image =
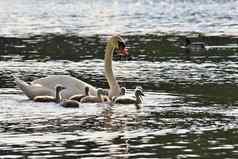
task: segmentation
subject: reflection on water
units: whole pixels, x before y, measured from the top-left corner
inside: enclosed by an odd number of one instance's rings
[[[97,87],[108,88],[103,71],[103,52],[107,36],[80,37],[65,35],[46,35],[26,38],[1,38],[0,84],[0,158],[105,158],[223,158],[237,158],[238,147],[236,141],[238,128],[237,91],[237,49],[217,49],[187,54],[186,50],[180,47],[183,43],[184,37],[171,35],[163,36],[151,35],[125,36],[131,57],[129,61],[117,60],[121,57],[116,57],[113,64],[115,73],[121,86],[128,88],[129,94],[133,92],[134,88],[139,85],[143,87],[145,92],[144,107],[138,110],[132,105],[83,104],[77,109],[67,109],[53,103],[37,103],[29,100],[14,86],[13,75],[18,77],[28,82],[38,78],[50,75],[65,74],[87,81]],[[208,45],[225,46],[231,44],[236,44],[236,39],[232,37],[190,37],[194,41],[203,40]]]
[[[24,156],[31,158],[49,157],[47,158],[67,157],[72,158],[78,156],[82,157],[107,158],[126,158],[133,157],[140,158],[144,157],[149,158],[182,156],[185,158],[195,157],[199,158],[202,157],[207,158],[219,156],[234,157],[237,153],[236,145],[234,145],[236,131],[238,124],[236,119],[237,113],[231,114],[237,110],[233,105],[228,107],[218,103],[207,103],[206,98],[195,96],[185,96],[173,94],[146,92],[146,96],[143,110],[136,110],[133,105],[127,106],[115,106],[91,104],[82,105],[77,109],[66,109],[55,104],[51,103],[45,104],[29,102],[23,95],[10,95],[2,94],[0,98],[2,102],[0,131],[1,155],[11,155],[15,158],[20,158]]]

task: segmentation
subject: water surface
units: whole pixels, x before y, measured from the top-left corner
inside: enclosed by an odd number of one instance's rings
[[[39,1],[35,0],[22,0],[16,1],[14,0],[0,1],[0,35],[7,36],[18,36],[39,35],[49,33],[73,34],[82,35],[109,34],[117,32],[125,34],[131,34],[160,33],[176,33],[199,32],[210,34],[222,34],[237,35],[238,27],[237,21],[238,13],[237,9],[238,3],[236,0],[199,0],[195,1],[179,0],[166,0],[162,1],[152,0],[118,0],[114,1],[100,0],[83,0],[79,1],[75,0],[58,0],[60,1],[50,0],[47,1],[43,0]]]
[[[221,49],[195,53],[191,52],[187,54],[186,50],[181,49],[178,44],[183,43],[184,36],[157,36],[153,35],[137,36],[124,36],[129,47],[131,57],[127,60],[116,56],[113,63],[115,74],[121,86],[127,87],[130,94],[136,86],[143,86],[145,95],[143,108],[137,110],[134,105],[82,104],[78,109],[67,109],[53,103],[42,104],[33,102],[27,99],[15,85],[13,76],[16,76],[28,82],[38,78],[53,75],[65,74],[86,81],[98,87],[108,88],[103,69],[103,50],[107,37],[103,36],[90,37],[80,37],[61,35],[48,35],[25,38],[2,38],[3,45],[0,66],[1,70],[0,75],[1,86],[0,99],[0,126],[0,153],[2,158],[73,158],[77,157],[84,158],[237,158],[237,145],[236,140],[238,124],[237,119],[238,114],[237,107],[237,53],[236,49],[225,50]],[[236,42],[233,37],[202,37],[211,45],[227,45]],[[195,37],[194,41],[200,39]]]
[[[0,1],[0,127],[0,158],[97,158],[161,158],[165,159],[201,158],[234,159],[238,157],[238,143],[236,139],[238,132],[237,85],[238,67],[237,8],[237,1],[211,0],[186,1],[182,0],[148,1],[126,0],[109,2],[105,0],[94,1],[58,0],[40,1],[32,0]],[[114,57],[113,65],[115,74],[120,84],[128,89],[128,93],[132,94],[136,86],[142,86],[145,94],[143,107],[137,110],[134,105],[82,104],[76,109],[66,109],[54,103],[37,103],[31,101],[15,86],[13,75],[27,82],[50,75],[68,75],[88,82],[97,87],[108,88],[103,69],[103,59],[106,42],[110,35],[116,32],[121,33],[127,44],[130,56],[126,59],[118,56]],[[186,36],[193,42],[204,42],[208,50],[192,51],[183,47]]]

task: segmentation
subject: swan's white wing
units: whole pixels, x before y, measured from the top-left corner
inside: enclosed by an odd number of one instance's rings
[[[26,96],[27,96],[31,99],[32,99],[36,96],[43,96],[41,95],[50,96],[55,96],[55,91],[56,93],[55,89],[54,91],[45,87],[40,84],[30,85],[27,83],[17,78],[15,78],[16,85],[23,91]]]
[[[61,96],[62,94],[62,98],[68,98],[76,94],[84,94],[85,92],[85,88],[86,86],[89,87],[89,93],[93,95],[96,95],[96,88],[89,84],[83,81],[77,79],[73,77],[71,77],[67,75],[53,75],[47,77],[38,79],[33,81],[32,84],[39,84],[43,86],[52,90],[55,90],[56,85],[59,84],[60,84],[67,88],[66,89],[62,91]]]

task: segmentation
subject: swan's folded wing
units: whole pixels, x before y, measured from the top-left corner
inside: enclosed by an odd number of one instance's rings
[[[85,87],[89,87],[89,93],[92,95],[96,95],[96,88],[89,84],[83,81],[77,79],[73,77],[71,77],[67,75],[52,75],[47,77],[38,79],[33,81],[32,83],[35,84],[39,84],[52,90],[55,90],[56,85],[59,84],[60,84],[67,88],[61,92],[63,93],[61,93],[63,99],[67,99],[72,96],[76,94],[84,94],[85,90]]]

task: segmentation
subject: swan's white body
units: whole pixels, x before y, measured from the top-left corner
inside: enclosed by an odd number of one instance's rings
[[[62,90],[61,95],[63,99],[66,99],[76,94],[82,94],[84,93],[84,89],[85,87],[89,87],[90,91],[90,94],[95,95],[96,95],[96,88],[89,84],[87,84],[87,83],[77,79],[76,78],[65,75],[54,75],[35,80],[29,84],[17,78],[15,80],[17,85],[25,94],[27,96],[31,99],[32,99],[36,96],[54,96],[55,94],[55,86],[58,84],[60,84],[68,87],[66,88],[68,89]]]
[[[47,77],[35,80],[32,83],[32,85],[39,84],[51,90],[52,89],[54,89],[56,84],[60,84],[66,87],[67,88],[62,91],[61,90],[61,95],[63,99],[67,99],[72,96],[76,94],[84,94],[85,87],[89,87],[89,93],[93,95],[96,95],[96,88],[89,84],[83,81],[76,79],[76,78],[65,75],[53,75]]]
[[[92,95],[96,95],[96,88],[89,84],[85,82],[69,76],[67,75],[54,75],[43,78],[42,78],[32,81],[30,85],[23,81],[18,79],[16,79],[16,83],[19,88],[31,99],[32,99],[36,96],[48,95],[50,96],[54,95],[55,91],[55,87],[58,83],[62,85],[67,88],[61,92],[61,95],[63,99],[67,99],[72,96],[76,94],[83,94],[84,92],[85,87],[89,87],[89,93]],[[109,41],[107,44],[105,51],[104,64],[104,69],[106,78],[109,84],[110,89],[109,92],[109,97],[115,96],[119,96],[120,94],[120,87],[117,82],[116,79],[113,74],[112,67],[112,59],[114,48],[119,48],[119,43],[117,42],[123,42],[123,40],[118,36],[113,36]]]

